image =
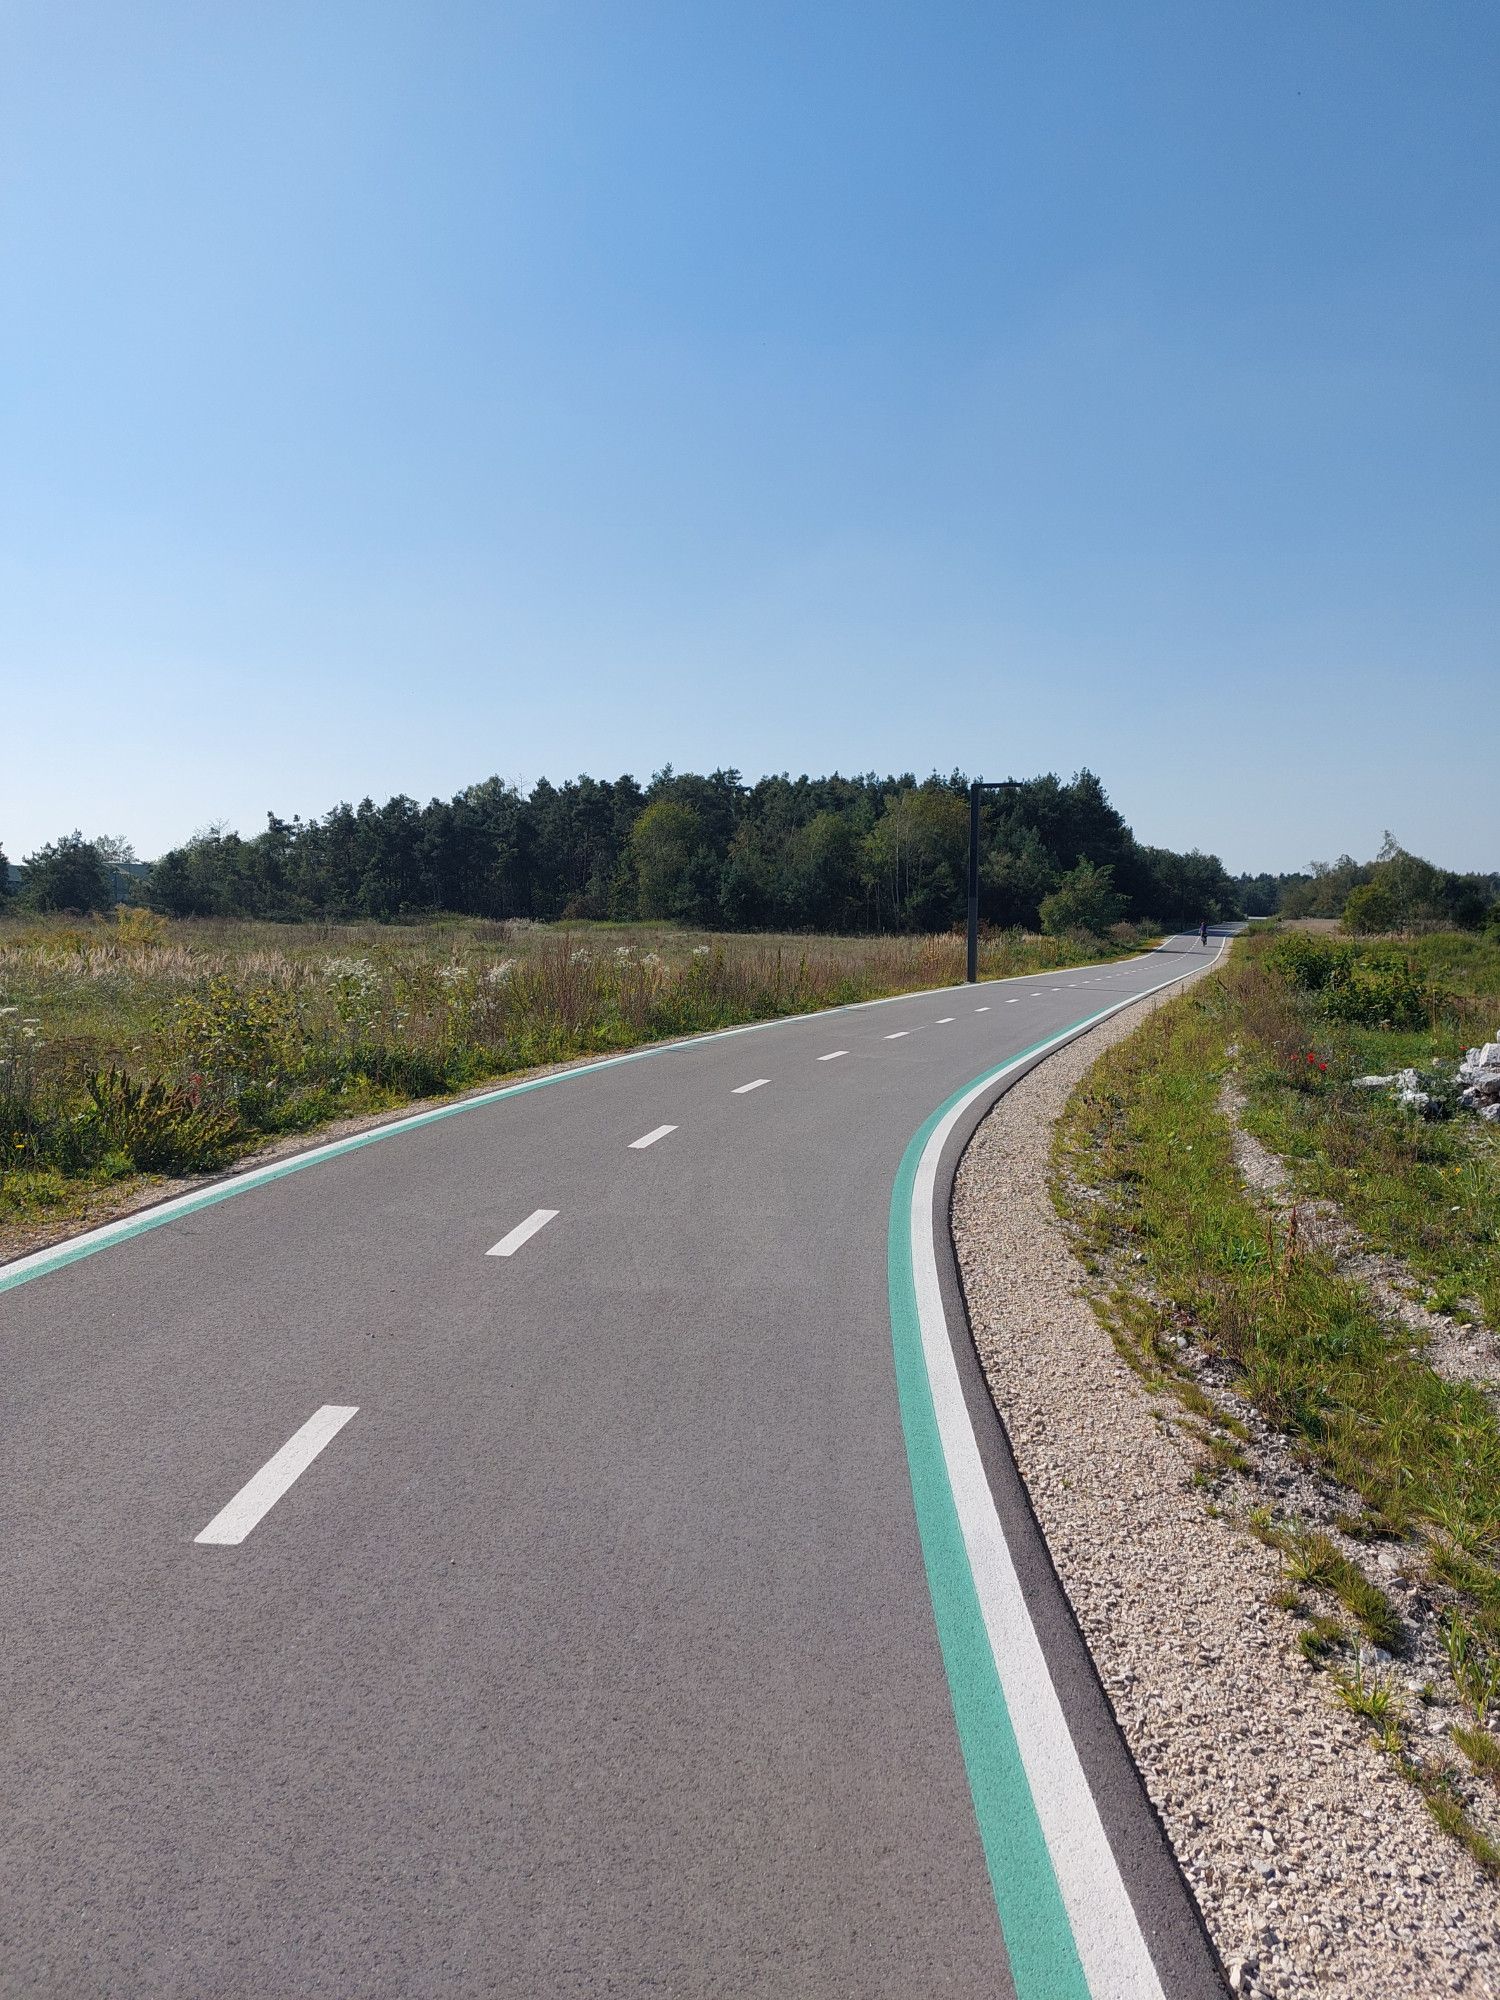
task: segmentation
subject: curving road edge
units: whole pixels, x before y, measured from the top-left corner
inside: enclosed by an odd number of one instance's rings
[[[969,1138],[1000,1096],[1029,1070],[1109,1017],[1183,980],[1180,974],[1028,1048],[980,1077],[937,1109],[911,1140],[901,1163],[891,1200],[888,1257],[891,1321],[900,1404],[922,1548],[963,1754],[1018,2000],[1191,2000],[1225,1991],[1215,1951],[1118,1727],[1036,1522],[973,1346],[949,1222],[954,1176]]]

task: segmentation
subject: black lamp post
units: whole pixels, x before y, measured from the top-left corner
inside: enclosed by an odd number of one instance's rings
[[[967,983],[976,983],[978,978],[978,900],[979,878],[979,838],[981,793],[990,790],[1003,790],[1010,781],[988,782],[976,779],[970,783],[970,806],[967,923]]]

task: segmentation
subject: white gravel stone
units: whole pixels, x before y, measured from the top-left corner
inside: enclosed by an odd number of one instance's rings
[[[1286,2000],[1425,1999],[1439,1993],[1500,2000],[1500,1898],[1466,1853],[1436,1827],[1419,1798],[1299,1656],[1294,1619],[1268,1605],[1281,1578],[1278,1557],[1228,1521],[1210,1515],[1193,1483],[1194,1455],[1169,1408],[1122,1363],[1084,1298],[1085,1281],[1048,1191],[1051,1128],[1072,1088],[1105,1047],[1136,1027],[1154,1001],[1119,1016],[1022,1079],[979,1129],[961,1164],[954,1200],[954,1229],[976,1342],[1042,1528],[1121,1725],[1236,1989]]]

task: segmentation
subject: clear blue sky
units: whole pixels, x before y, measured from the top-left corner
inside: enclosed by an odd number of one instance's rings
[[[1500,10],[1489,0],[1148,4],[610,0],[605,4],[182,4],[3,0],[0,17],[0,841],[13,859],[72,825],[127,834],[148,857],[214,819],[241,827],[371,793],[447,794],[492,771],[518,780],[655,768],[1097,770],[1142,837],[1258,869],[1377,847],[1384,827],[1446,866],[1500,866]]]

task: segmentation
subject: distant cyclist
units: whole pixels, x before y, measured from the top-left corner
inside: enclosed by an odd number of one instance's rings
[[[1206,946],[1209,927],[1206,917],[1200,922],[1200,945]]]

